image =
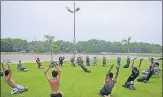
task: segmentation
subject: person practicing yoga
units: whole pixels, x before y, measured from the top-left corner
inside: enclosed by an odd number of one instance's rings
[[[117,57],[117,68],[120,67],[121,59],[120,57]]]
[[[130,57],[128,55],[127,60],[127,62],[125,66],[123,67],[125,68],[129,68],[130,62]]]
[[[103,57],[103,67],[106,67],[106,57]]]
[[[6,82],[12,89],[13,90],[9,93],[13,94],[17,94],[22,92],[26,92],[28,89],[28,88],[18,84],[16,84],[12,78],[12,73],[13,75],[12,70],[10,66],[11,62],[9,61],[5,62],[2,63],[2,68],[5,76],[4,77]],[[7,63],[8,69],[6,70],[4,66],[4,63]]]
[[[110,97],[112,90],[117,80],[119,71],[119,67],[115,69],[118,69],[116,70],[116,74],[113,80],[113,73],[111,71],[114,66],[114,64],[112,64],[110,68],[105,77],[105,83],[103,87],[100,91],[100,94],[104,97]]]
[[[44,72],[45,77],[47,80],[49,84],[51,89],[51,93],[50,97],[62,97],[62,93],[60,93],[60,85],[61,71],[58,67],[58,66],[57,62],[53,62],[55,61],[51,62],[51,64],[50,64],[48,69]],[[53,70],[52,72],[52,76],[51,79],[48,75],[48,72],[50,68],[51,68],[54,67],[58,70]]]
[[[18,70],[26,72],[28,71],[28,69],[23,67],[22,62],[21,64],[21,60],[19,60],[19,65],[18,63],[17,70]]]
[[[89,70],[84,66],[82,57],[78,57],[77,62],[80,67],[86,72],[90,73],[92,71]]]
[[[97,66],[97,58],[95,57],[93,58],[94,64],[94,66]]]
[[[86,58],[86,65],[89,66],[90,66],[90,60],[88,56]]]
[[[39,56],[36,60],[36,62],[38,66],[39,69],[43,69],[43,65],[42,67]]]
[[[139,72],[143,58],[141,59],[140,60],[138,68],[136,67],[134,67],[134,62],[137,57],[133,59],[132,66],[132,72],[130,76],[128,78],[124,85],[121,86],[128,88],[132,90],[136,90],[136,88],[134,86],[134,80],[139,76]]]
[[[145,77],[141,77],[137,79],[138,82],[142,82],[147,83],[149,82],[149,80],[152,76],[152,74],[153,76],[156,72],[160,80],[160,77],[161,79],[159,68],[158,69],[159,63],[157,62],[153,62],[152,66],[150,66],[150,69],[148,73]]]
[[[62,58],[60,55],[59,60],[59,66],[63,66],[63,60],[65,59],[64,55]]]
[[[75,59],[72,57],[71,59],[70,57],[71,65],[74,67],[76,67],[75,63]]]

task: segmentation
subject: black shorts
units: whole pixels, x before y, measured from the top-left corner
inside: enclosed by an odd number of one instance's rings
[[[106,92],[103,88],[102,90],[101,88],[100,93],[102,96],[107,95],[107,96],[112,93],[110,92]]]
[[[51,96],[49,97],[62,97],[62,94],[60,93],[56,94],[51,94]]]

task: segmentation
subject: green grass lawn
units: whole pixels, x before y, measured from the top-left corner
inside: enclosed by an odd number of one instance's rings
[[[62,70],[61,82],[61,86],[60,91],[63,93],[64,97],[101,97],[99,94],[99,90],[103,87],[105,76],[106,73],[110,67],[110,64],[114,63],[115,64],[116,64],[116,60],[108,60],[107,65],[107,67],[102,67],[101,61],[98,61],[98,66],[93,66],[92,67],[93,63],[92,61],[91,66],[87,67],[92,72],[90,73],[85,73],[79,66],[77,67],[71,67],[70,62],[65,62],[63,67],[59,68]],[[12,77],[15,82],[21,85],[27,86],[29,88],[28,92],[26,92],[19,94],[11,95],[10,93],[11,89],[5,82],[3,77],[1,77],[1,97],[50,97],[50,89],[47,81],[45,78],[43,73],[47,67],[49,62],[46,62],[42,63],[45,68],[45,69],[37,69],[37,65],[34,63],[25,63],[24,66],[25,67],[31,70],[27,72],[18,72],[14,63],[12,66],[13,73]],[[123,67],[126,61],[124,59],[121,63],[121,66],[117,83],[116,82],[115,86],[112,91],[111,97],[162,97],[162,79],[158,79],[157,75],[154,75],[151,79],[150,83],[140,83],[136,81],[135,80],[135,84],[136,90],[130,90],[126,88],[123,88],[122,86],[130,74],[131,72],[131,68],[125,69]],[[149,64],[148,60],[144,60],[142,63],[142,70],[147,69]],[[112,71],[115,75],[116,68],[114,67]],[[134,66],[138,66],[138,61],[137,59],[135,63],[136,65]],[[52,68],[49,72],[49,76],[51,74]],[[144,74],[140,74],[141,77]],[[159,64],[162,65],[162,63]],[[162,66],[159,67],[162,68]],[[161,75],[162,77],[162,72]]]

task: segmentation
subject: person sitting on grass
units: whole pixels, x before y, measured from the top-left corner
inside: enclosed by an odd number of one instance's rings
[[[106,59],[107,58],[103,57],[103,66],[106,67]]]
[[[128,78],[124,85],[121,86],[128,88],[132,90],[136,90],[136,88],[134,86],[134,80],[139,76],[139,72],[143,58],[141,59],[140,60],[138,68],[136,67],[134,67],[134,62],[136,58],[134,58],[132,64],[132,73]]]
[[[64,55],[62,58],[60,55],[59,60],[59,66],[63,66],[63,60],[65,59]]]
[[[71,63],[71,65],[74,67],[76,67],[75,62],[73,61],[75,61],[73,57],[71,59],[70,57]]]
[[[86,72],[90,73],[92,71],[89,70],[84,66],[82,57],[78,57],[78,65]]]
[[[39,69],[43,69],[43,66],[41,65],[40,58],[37,58],[36,61],[37,64]]]
[[[86,65],[89,66],[90,66],[90,60],[88,56],[86,58]]]
[[[62,95],[59,90],[60,90],[60,83],[61,71],[58,67],[58,66],[57,62],[53,62],[55,61],[51,62],[50,66],[49,67],[44,73],[45,77],[47,80],[49,84],[51,89],[51,93],[50,97],[62,97]],[[51,68],[54,67],[58,70],[53,70],[52,72],[52,76],[51,79],[48,75],[48,72],[50,68]]]
[[[25,92],[29,89],[28,88],[18,84],[16,84],[12,78],[12,70],[9,63],[12,63],[8,61],[7,63],[8,67],[8,68],[6,71],[3,63],[2,65],[2,68],[5,76],[4,77],[6,82],[12,89],[13,90],[9,93],[14,94],[15,94],[23,92]]]
[[[120,57],[117,57],[117,68],[120,67],[121,59]]]
[[[112,90],[117,80],[119,71],[119,67],[115,69],[118,69],[116,70],[116,74],[114,78],[115,79],[111,79],[113,78],[113,73],[111,71],[114,66],[114,64],[112,64],[109,70],[106,75],[105,79],[105,83],[103,87],[100,91],[100,94],[105,97],[110,97]]]
[[[0,76],[3,76],[4,75],[2,71],[0,71]],[[5,63],[1,63],[0,61],[0,64],[4,64]],[[1,67],[0,69],[2,70]]]
[[[29,70],[26,68],[24,68],[20,60],[19,59],[19,63],[17,67],[17,70],[19,70],[27,72]]]
[[[136,80],[139,82],[141,82],[148,83],[150,78],[153,77],[151,76],[157,72],[157,73],[160,80],[160,76],[159,67],[158,69],[159,63],[157,62],[153,62],[152,66],[151,66],[149,71],[147,75],[145,77],[141,77]]]
[[[127,62],[125,66],[123,67],[125,68],[129,68],[130,63],[130,59],[128,55],[127,60]]]
[[[148,69],[143,71],[142,70],[142,74],[143,74],[147,75],[150,71],[152,67],[152,65],[154,62],[154,58],[151,58],[149,57],[150,64]],[[159,69],[159,65],[155,65],[155,67],[153,68],[160,70],[158,71],[162,71]],[[153,76],[155,73],[157,72],[153,72]]]
[[[98,58],[94,57],[94,66],[97,66],[97,59]]]

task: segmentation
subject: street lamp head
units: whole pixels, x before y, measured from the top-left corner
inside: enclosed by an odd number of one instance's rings
[[[69,12],[73,13],[73,11],[71,11],[67,6],[66,8]]]
[[[80,10],[80,8],[78,6],[77,9],[74,11],[76,12]]]

